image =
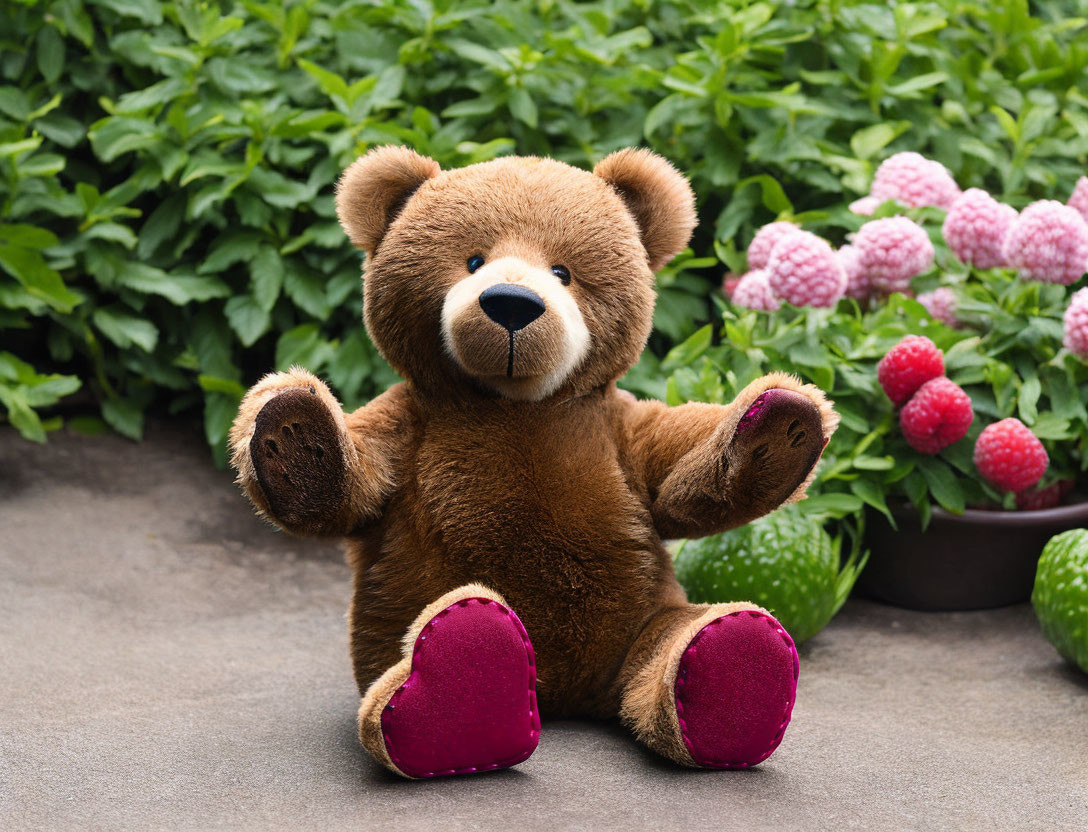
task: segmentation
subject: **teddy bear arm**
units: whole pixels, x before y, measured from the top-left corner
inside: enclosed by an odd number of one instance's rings
[[[359,519],[363,521],[375,519],[381,514],[390,496],[402,481],[403,463],[418,435],[416,413],[407,385],[399,382],[362,407],[347,415],[345,421],[348,434],[355,451],[356,464],[353,471],[354,494],[353,502]]]
[[[813,475],[816,462],[839,420],[821,391],[781,372],[752,381],[729,405],[687,405],[670,408],[654,402],[647,413],[651,416],[635,429],[636,441],[632,443],[644,471],[655,525],[662,538],[701,537],[748,523],[785,503],[802,499]]]
[[[232,463],[238,473],[238,482],[261,514],[285,530],[298,536],[342,536],[378,514],[391,488],[391,442],[382,440],[396,396],[385,394],[347,417],[336,399],[321,380],[299,367],[288,372],[267,375],[245,395],[231,432]]]

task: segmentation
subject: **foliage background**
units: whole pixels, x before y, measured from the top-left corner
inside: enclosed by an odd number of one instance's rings
[[[656,357],[718,315],[711,292],[760,224],[793,215],[835,241],[860,223],[844,205],[866,191],[876,163],[895,149],[918,150],[950,167],[962,187],[982,186],[1018,207],[1037,197],[1066,196],[1088,160],[1088,0],[866,3],[849,0],[690,2],[607,0],[600,2],[320,2],[160,2],[156,0],[22,1],[0,5],[0,396],[11,422],[28,438],[41,439],[64,418],[88,432],[108,426],[139,438],[146,412],[201,413],[218,462],[239,395],[262,371],[298,362],[327,377],[349,407],[360,404],[393,380],[360,326],[360,260],[335,224],[331,185],[344,165],[373,144],[406,142],[450,167],[514,152],[548,154],[587,168],[616,147],[645,144],[666,155],[692,177],[702,218],[692,249],[662,273],[651,355],[631,380],[636,390],[663,393],[666,383]]]

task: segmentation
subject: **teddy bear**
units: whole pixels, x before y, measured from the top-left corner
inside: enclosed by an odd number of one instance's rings
[[[386,146],[367,152],[345,171],[335,191],[338,217],[351,242],[364,252],[363,315],[372,342],[404,381],[348,414],[323,382],[300,367],[266,376],[245,395],[229,438],[240,484],[260,514],[293,535],[343,538],[355,579],[349,621],[351,659],[362,700],[358,715],[360,741],[378,762],[408,779],[481,772],[518,765],[537,748],[542,717],[618,718],[649,748],[686,767],[747,769],[767,758],[782,740],[795,700],[799,658],[788,632],[765,610],[751,603],[688,604],[663,541],[711,535],[746,523],[803,496],[838,417],[820,390],[779,372],[754,380],[728,405],[639,401],[615,384],[639,359],[651,331],[656,273],[686,246],[696,222],[694,194],[686,178],[662,157],[640,148],[608,154],[591,172],[548,158],[504,157],[448,171],[409,148]]]

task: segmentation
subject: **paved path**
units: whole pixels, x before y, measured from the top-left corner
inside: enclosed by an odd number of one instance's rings
[[[421,783],[403,783],[377,768],[356,745],[354,718],[357,701],[348,663],[344,617],[350,578],[336,547],[305,544],[274,533],[251,515],[227,474],[212,470],[200,438],[159,426],[139,446],[114,437],[55,436],[45,448],[21,442],[9,428],[0,429],[0,829],[172,829],[333,830],[532,829],[943,830],[1088,830],[1088,678],[1063,665],[1041,636],[1026,605],[988,613],[920,614],[854,601],[830,627],[803,648],[800,690],[793,723],[779,751],[759,769],[739,774],[680,770],[640,750],[618,726],[573,722],[546,723],[538,753],[514,772]]]

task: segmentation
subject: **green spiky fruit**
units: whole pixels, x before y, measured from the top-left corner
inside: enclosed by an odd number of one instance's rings
[[[1032,603],[1044,634],[1061,655],[1088,673],[1088,529],[1076,529],[1056,535],[1047,543],[1039,560],[1032,596]]]
[[[832,538],[818,521],[791,506],[746,526],[707,538],[684,542],[675,561],[677,576],[692,602],[751,601],[767,609],[780,621],[796,642],[804,641],[819,632],[837,612],[846,598],[864,564],[864,558],[859,563],[856,549],[840,570],[841,540]]]

